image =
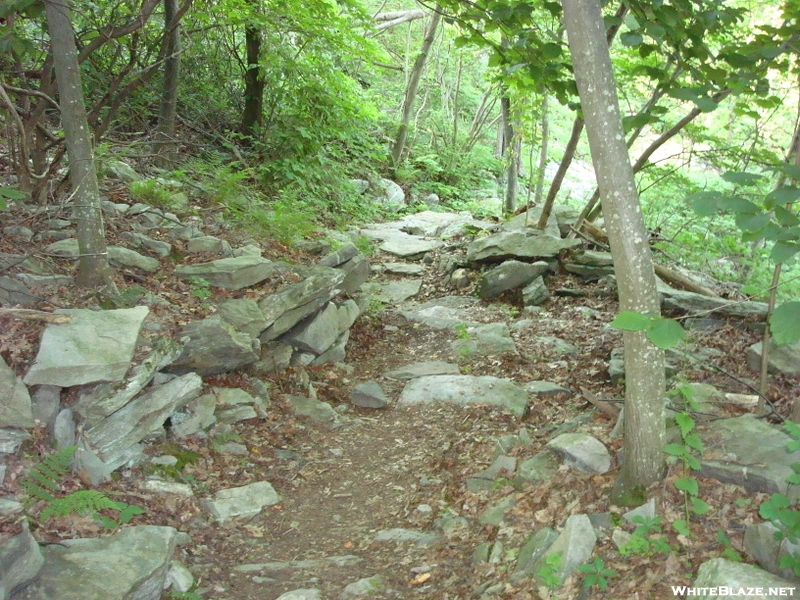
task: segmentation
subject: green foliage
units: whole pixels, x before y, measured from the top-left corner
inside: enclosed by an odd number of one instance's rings
[[[22,200],[27,198],[27,194],[11,187],[5,186],[0,186],[0,210],[7,210],[7,200]]]
[[[579,566],[578,570],[587,574],[583,581],[583,586],[588,588],[596,586],[602,590],[606,589],[608,585],[608,578],[618,577],[620,575],[615,571],[605,567],[605,563],[601,558],[597,557],[590,563]]]
[[[545,559],[545,563],[539,570],[537,575],[541,580],[544,585],[551,589],[559,588],[563,583],[558,574],[560,568],[562,563],[562,555],[560,552],[547,555]]]
[[[723,550],[721,554],[722,557],[735,562],[743,562],[743,558],[733,547],[732,543],[723,530],[720,528],[717,533],[717,541],[723,546]]]
[[[675,487],[682,492],[684,498],[685,524],[677,522],[673,526],[677,529],[681,527],[688,533],[688,523],[690,519],[690,514],[702,515],[707,513],[710,509],[709,505],[699,497],[699,485],[696,479],[691,475],[691,471],[699,469],[701,465],[697,455],[704,453],[704,446],[699,436],[694,432],[696,424],[690,412],[699,408],[693,396],[693,390],[689,385],[685,385],[672,392],[672,396],[681,396],[685,405],[685,411],[675,414],[675,422],[679,429],[681,437],[681,443],[668,444],[665,448],[665,452],[683,463],[683,475],[675,480]]]
[[[459,323],[453,326],[453,328],[457,334],[457,338],[463,340],[472,340],[471,336],[468,330],[468,326],[463,323]]]
[[[68,446],[42,458],[41,462],[33,466],[26,477],[22,479],[20,483],[28,498],[26,504],[29,506],[38,500],[50,502],[55,500],[52,492],[58,490],[60,482],[65,474],[69,472],[74,454],[78,446]]]
[[[229,442],[234,441],[238,441],[242,439],[239,435],[233,432],[228,432],[226,433],[221,433],[216,435],[211,438],[211,442],[212,446],[215,451],[220,451],[223,445]]]
[[[633,516],[632,521],[638,524],[632,535],[631,539],[620,547],[619,551],[623,557],[636,556],[645,556],[649,557],[659,553],[668,554],[673,551],[666,538],[662,536],[657,537],[653,534],[661,533],[661,518],[657,516],[652,518],[640,516]]]
[[[685,335],[685,331],[677,321],[654,314],[643,315],[639,313],[628,311],[621,311],[609,325],[619,329],[631,331],[645,331],[648,339],[659,348],[666,349],[673,347],[681,341]]]
[[[156,179],[148,179],[130,182],[130,194],[133,199],[156,208],[172,210],[179,210],[185,208],[186,204],[182,195],[177,193],[164,183]]]
[[[170,591],[163,597],[167,600],[203,600],[203,597],[199,593],[192,591],[186,592]]]
[[[203,301],[209,298],[213,294],[210,288],[211,284],[208,280],[199,276],[192,275],[192,276],[187,277],[187,281],[191,284],[191,295]]]

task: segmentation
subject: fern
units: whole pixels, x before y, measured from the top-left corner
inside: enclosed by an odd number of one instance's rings
[[[66,516],[73,513],[80,514],[89,514],[96,513],[105,509],[111,509],[120,511],[128,506],[123,503],[119,503],[112,500],[105,494],[96,490],[82,490],[73,493],[61,498],[51,500],[49,505],[42,511],[41,516],[42,521],[54,517]]]
[[[20,484],[25,490],[28,497],[27,505],[29,506],[38,500],[52,502],[56,499],[49,490],[57,491],[62,478],[69,471],[77,446],[69,446],[59,450],[52,454],[44,457],[41,462],[33,466],[27,477],[21,480]]]

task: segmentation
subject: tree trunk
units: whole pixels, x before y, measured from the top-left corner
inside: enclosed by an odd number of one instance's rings
[[[547,93],[544,92],[542,102],[541,129],[541,143],[539,156],[537,177],[535,187],[534,201],[537,205],[541,203],[543,190],[543,186],[547,161],[549,134],[549,106]],[[548,220],[549,218],[549,213],[551,209],[548,209]],[[544,220],[546,225],[547,219]]]
[[[253,137],[262,122],[263,114],[263,100],[265,84],[261,71],[260,65],[262,36],[259,27],[246,27],[245,38],[247,62],[247,69],[245,76],[244,107],[242,117],[241,131],[244,136]]]
[[[573,123],[572,133],[565,149],[565,152],[549,189],[537,227],[539,230],[544,230],[552,210],[553,205],[567,171],[571,163],[583,130],[584,120],[578,117],[576,117]]]
[[[502,156],[505,162],[506,170],[504,179],[505,187],[503,213],[508,215],[514,212],[516,206],[518,187],[519,159],[519,148],[518,137],[515,131],[510,99],[506,93],[501,97],[502,129]]]
[[[80,257],[76,283],[83,287],[107,286],[115,290],[106,250],[103,219],[100,207],[100,196],[94,161],[91,136],[87,120],[73,28],[71,23],[70,4],[65,0],[45,0],[48,33],[50,37],[61,112],[61,120],[65,135],[73,193]]]
[[[176,126],[177,111],[178,88],[180,77],[180,54],[181,50],[180,33],[180,28],[177,18],[178,8],[178,0],[164,0],[164,29],[165,63],[162,90],[162,101],[160,106],[156,137],[156,152],[158,165],[164,168],[170,168],[176,159],[176,146],[174,138]]]
[[[392,161],[392,168],[396,169],[400,164],[405,147],[409,125],[413,112],[414,101],[424,67],[438,27],[441,17],[437,7],[436,11],[432,14],[420,52],[415,61],[405,93],[401,123],[391,155]]]
[[[564,18],[594,166],[606,218],[606,225],[617,279],[621,311],[632,311],[645,314],[660,312],[652,259],[625,140],[602,13],[598,0],[563,0]],[[647,340],[644,332],[624,331],[623,336],[625,350],[626,390],[624,433],[625,459],[612,493],[612,502],[629,504],[641,500],[645,488],[663,477],[665,462],[663,451],[665,443],[665,388],[664,353]]]

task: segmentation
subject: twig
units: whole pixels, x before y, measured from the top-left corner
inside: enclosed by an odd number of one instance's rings
[[[44,311],[29,309],[7,308],[0,308],[0,317],[7,317],[30,321],[42,321],[55,324],[62,324],[71,323],[73,316],[65,314],[56,314]]]

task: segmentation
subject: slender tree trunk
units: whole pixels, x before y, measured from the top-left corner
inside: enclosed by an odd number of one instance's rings
[[[245,76],[244,107],[242,116],[241,133],[252,138],[262,122],[263,116],[263,100],[265,85],[260,66],[262,35],[258,25],[245,28],[245,39],[247,63],[247,69]]]
[[[51,42],[61,113],[61,120],[65,135],[73,193],[80,257],[76,283],[83,287],[107,286],[115,290],[106,250],[103,219],[100,207],[100,196],[93,154],[91,135],[88,125],[81,82],[75,38],[71,22],[70,3],[66,0],[45,0],[47,26]]]
[[[400,164],[405,147],[409,125],[412,116],[415,97],[430,49],[433,43],[441,17],[438,8],[432,15],[427,28],[420,52],[416,59],[407,85],[403,105],[403,112],[396,140],[391,153],[392,168],[396,169]]]
[[[168,168],[174,163],[176,156],[175,134],[177,115],[178,87],[180,79],[180,56],[181,50],[180,27],[177,21],[179,5],[177,0],[164,0],[164,29],[165,61],[162,95],[162,101],[160,107],[156,137],[158,161],[160,167]]]
[[[603,25],[603,17],[598,0],[563,0],[564,18],[593,161],[606,217],[606,226],[619,288],[620,310],[638,312],[643,314],[660,312],[652,259],[624,136],[609,51]],[[626,390],[624,433],[625,459],[612,494],[612,501],[627,504],[640,501],[645,488],[663,477],[665,461],[663,451],[665,443],[665,388],[664,353],[647,340],[644,332],[624,331],[623,336],[625,350]]]
[[[515,131],[510,97],[505,93],[501,99],[502,125],[502,155],[506,166],[504,179],[505,187],[503,212],[507,215],[513,213],[516,207],[516,203],[518,188],[519,156],[517,138]]]
[[[547,93],[545,93],[542,100],[541,133],[542,138],[539,156],[537,177],[535,191],[534,201],[537,205],[541,203],[543,190],[543,186],[547,161],[549,134],[549,106]],[[544,220],[546,225],[547,219]]]

